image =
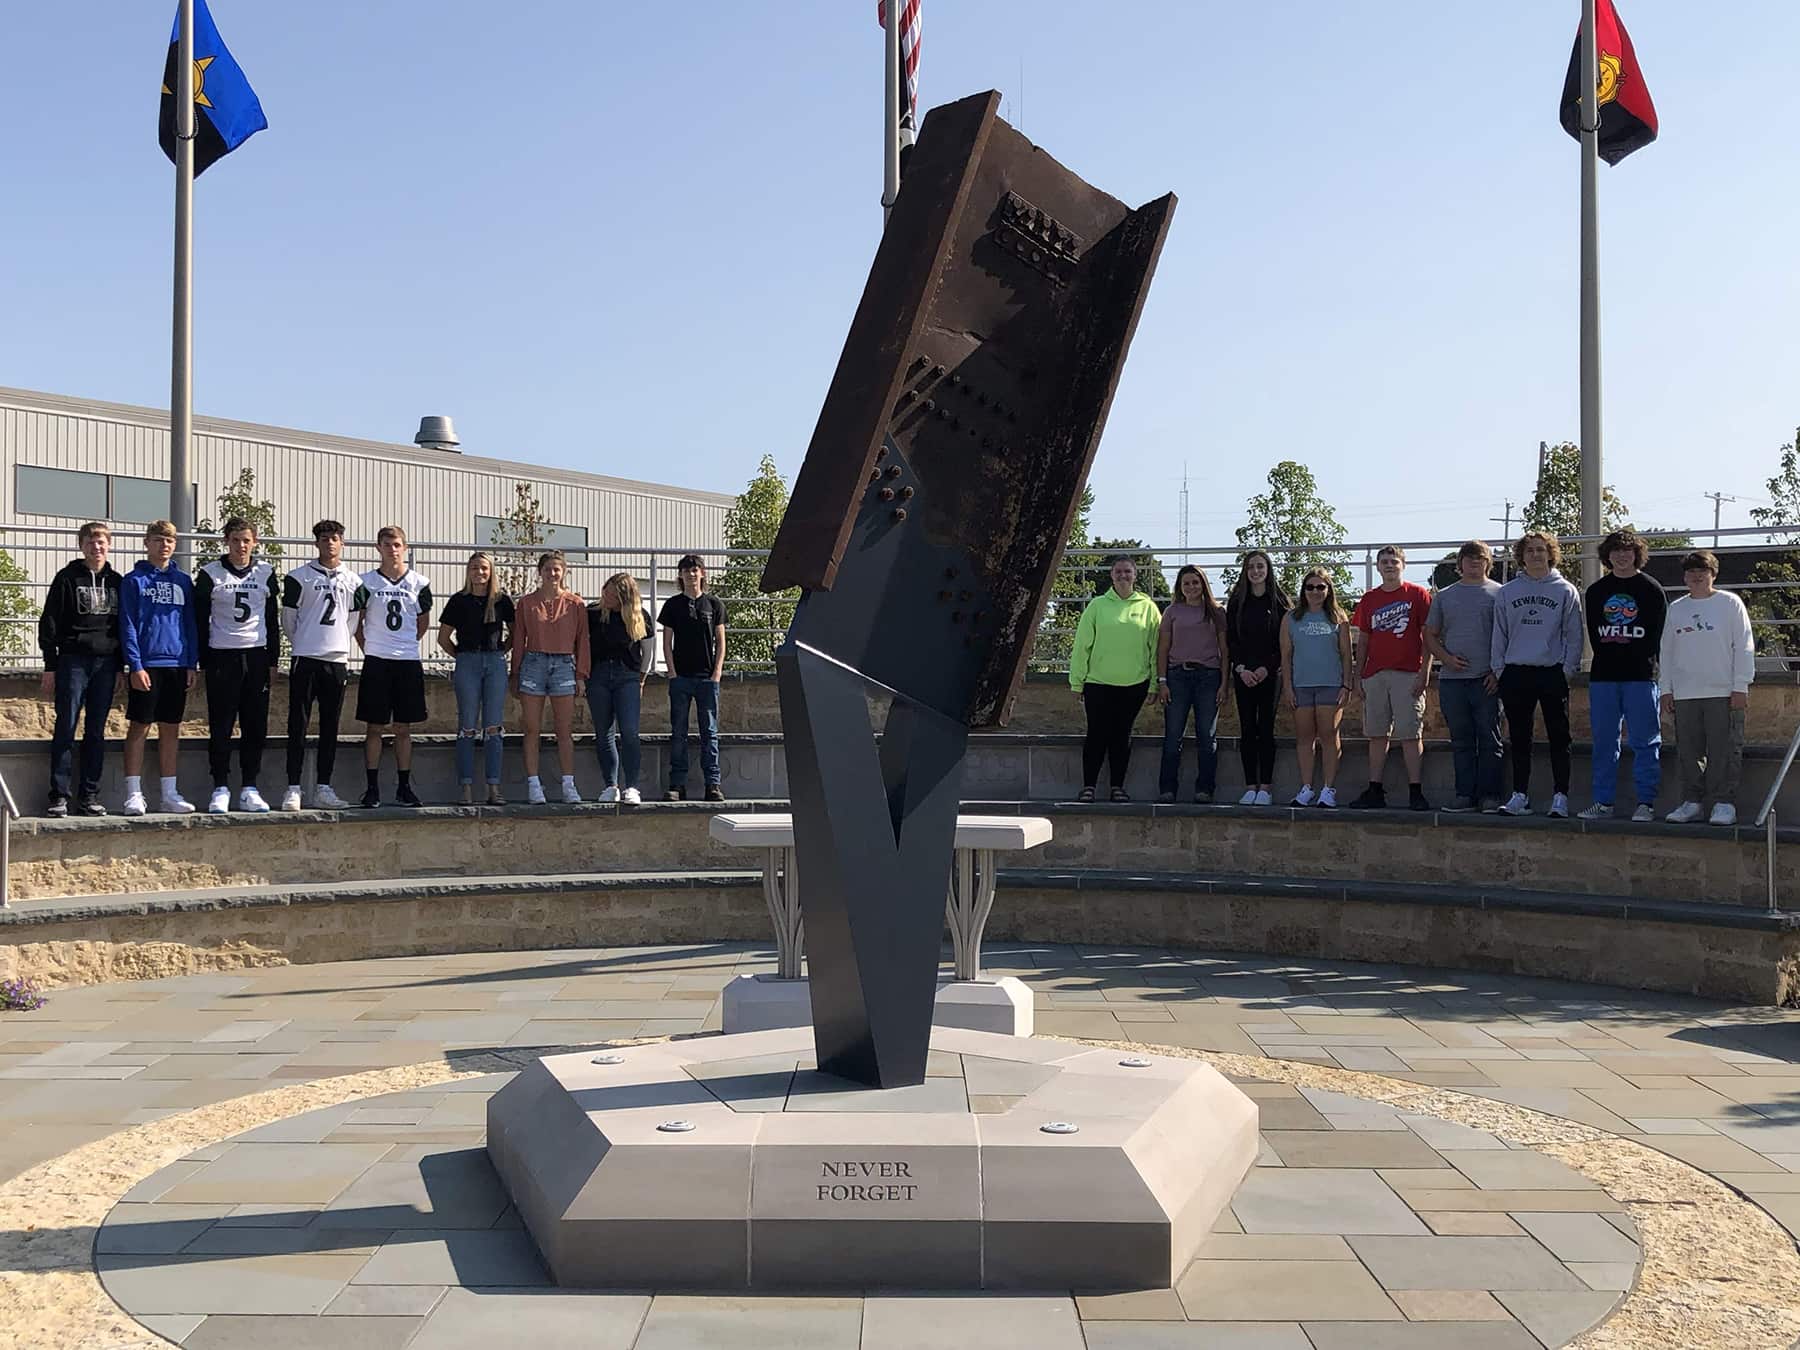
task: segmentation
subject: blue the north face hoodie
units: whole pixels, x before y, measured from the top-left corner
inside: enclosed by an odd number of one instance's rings
[[[120,600],[121,610],[120,637],[127,672],[158,668],[197,668],[197,639],[191,578],[172,563],[160,572],[147,560],[140,560],[122,582]]]

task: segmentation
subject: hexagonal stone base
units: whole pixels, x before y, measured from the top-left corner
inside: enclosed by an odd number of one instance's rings
[[[1167,1288],[1216,1221],[1257,1155],[1256,1104],[1202,1062],[941,1027],[933,1030],[930,1076],[914,1088],[868,1089],[815,1070],[810,1028],[791,1028],[556,1056],[531,1065],[490,1100],[489,1154],[559,1284],[572,1287],[1027,1289]]]

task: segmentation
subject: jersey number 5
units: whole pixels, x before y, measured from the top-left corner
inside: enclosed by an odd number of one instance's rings
[[[234,593],[234,617],[239,624],[247,622],[251,616],[251,611],[248,599],[241,591]]]

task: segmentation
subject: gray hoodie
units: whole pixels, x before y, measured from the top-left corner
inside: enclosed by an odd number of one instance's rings
[[[1540,581],[1522,573],[1503,585],[1495,603],[1491,661],[1496,672],[1508,665],[1539,666],[1562,666],[1566,675],[1573,676],[1579,668],[1584,642],[1584,630],[1579,591],[1554,568]]]

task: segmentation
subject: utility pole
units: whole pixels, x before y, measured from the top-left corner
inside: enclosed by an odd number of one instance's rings
[[[1502,553],[1501,557],[1502,573],[1502,581],[1508,579],[1509,570],[1507,560],[1509,556],[1506,550],[1509,546],[1512,534],[1511,522],[1515,504],[1509,499],[1504,502],[1504,517],[1489,517],[1490,523],[1501,523],[1503,527],[1502,532]]]
[[[1187,466],[1184,461],[1182,485],[1179,495],[1178,534],[1178,542],[1184,566],[1188,561],[1189,533],[1189,495]]]
[[[1737,496],[1715,492],[1701,494],[1714,502],[1714,518],[1713,549],[1717,551],[1720,541],[1721,515],[1721,505],[1723,501],[1731,501],[1736,502],[1741,499]]]

